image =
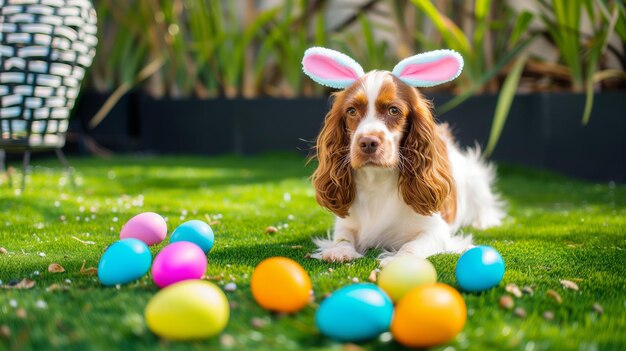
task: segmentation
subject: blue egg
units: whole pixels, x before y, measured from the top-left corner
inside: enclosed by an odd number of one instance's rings
[[[485,291],[498,285],[504,276],[505,268],[504,260],[498,251],[491,247],[487,246],[477,246],[465,252],[460,258],[457,263],[456,270],[456,279],[460,286],[464,291],[471,292]]]
[[[109,246],[101,257],[98,267],[98,277],[101,283],[108,286],[127,283],[137,279],[145,275],[150,268],[152,260],[151,254],[147,245],[140,240],[133,238],[126,238],[118,241]]]
[[[211,250],[214,244],[214,234],[210,226],[205,222],[198,220],[192,220],[184,223],[177,227],[171,236],[170,243],[181,241],[186,241],[191,242],[199,246],[204,252],[206,254]]]
[[[318,329],[325,335],[338,341],[347,342],[356,342],[371,339],[388,330],[392,321],[393,311],[393,303],[383,290],[372,284],[354,284],[337,290],[320,304],[315,316]]]

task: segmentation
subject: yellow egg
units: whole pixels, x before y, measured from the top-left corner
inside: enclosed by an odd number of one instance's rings
[[[437,274],[434,267],[428,260],[419,258],[414,256],[401,256],[394,259],[386,266],[382,269],[378,277],[377,283],[390,297],[395,304],[409,291],[413,288],[425,284],[431,284],[437,282]]]
[[[439,283],[418,286],[407,293],[397,304],[390,329],[395,340],[404,346],[424,348],[442,344],[451,340],[463,329],[467,316],[467,311],[465,303],[460,293],[448,285]]]
[[[198,280],[189,280],[173,284],[157,292],[148,303],[145,310],[145,319],[150,331],[164,338],[174,340],[183,340],[207,338],[220,333],[226,327],[229,317],[229,306],[228,301],[222,290],[212,283]]]
[[[260,306],[266,309],[274,311],[291,313],[299,310],[306,306],[310,298],[310,293],[312,286],[310,279],[306,271],[296,262],[288,258],[282,257],[272,257],[261,262],[254,270],[251,279],[251,289],[254,298]]]

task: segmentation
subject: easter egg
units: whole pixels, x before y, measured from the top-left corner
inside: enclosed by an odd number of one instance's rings
[[[391,327],[391,331],[394,339],[405,346],[425,348],[444,343],[455,337],[464,327],[467,316],[466,305],[460,293],[448,285],[441,283],[421,285],[412,289],[397,303]]]
[[[98,277],[101,283],[108,286],[127,283],[137,279],[145,275],[150,268],[152,257],[150,252],[146,244],[138,239],[129,238],[120,240],[109,246],[101,257],[98,266]]]
[[[393,303],[383,290],[373,284],[354,284],[340,289],[334,292],[320,304],[315,316],[317,326],[321,333],[333,339],[343,342],[356,342],[371,339],[388,330],[392,320],[393,312]]]
[[[150,246],[158,243],[164,240],[167,234],[167,226],[165,220],[158,214],[151,212],[144,212],[133,217],[124,225],[120,233],[120,239],[131,238],[135,238],[140,240]]]
[[[171,285],[157,292],[150,300],[145,309],[145,318],[148,328],[154,333],[164,338],[174,340],[184,340],[206,338],[219,334],[226,327],[229,317],[229,305],[226,296],[215,284],[209,282],[196,280],[190,280]]]
[[[408,291],[417,286],[424,284],[431,284],[437,282],[437,274],[434,267],[428,260],[412,256],[401,256],[394,259],[380,271],[377,281],[379,287],[385,291],[394,302],[399,301]]]
[[[457,263],[456,270],[456,278],[459,285],[464,291],[475,292],[487,290],[498,285],[504,276],[505,268],[504,260],[497,250],[488,246],[477,246],[465,252],[460,258]]]
[[[292,313],[304,308],[309,301],[312,288],[311,282],[307,273],[298,263],[291,259],[284,257],[273,257],[264,260],[255,267],[251,279],[251,289],[254,298],[259,305],[264,308],[272,311]]]
[[[190,242],[181,241],[170,244],[161,250],[155,258],[152,268],[152,276],[155,283],[162,288],[177,282],[190,279],[198,279],[202,277],[206,271],[207,263],[206,256],[200,247]]]
[[[177,227],[170,237],[170,243],[183,241],[191,242],[197,245],[203,250],[205,254],[209,252],[213,246],[214,242],[214,234],[210,226],[205,222],[198,220],[192,220],[184,223]]]

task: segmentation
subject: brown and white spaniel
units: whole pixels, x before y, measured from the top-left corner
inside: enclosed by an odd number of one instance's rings
[[[400,62],[393,71],[373,71],[365,73],[357,63],[346,55],[325,48],[310,48],[306,53],[302,63],[305,73],[318,83],[343,90],[333,94],[334,100],[317,140],[316,147],[317,168],[312,177],[318,203],[336,214],[333,238],[314,240],[320,249],[312,256],[323,260],[345,262],[360,258],[369,248],[381,248],[385,250],[379,257],[382,267],[397,255],[413,255],[424,258],[441,252],[462,252],[472,247],[472,236],[462,236],[457,233],[462,226],[471,226],[482,229],[499,225],[504,217],[503,203],[492,189],[495,173],[493,167],[481,160],[478,148],[462,150],[457,146],[447,125],[435,123],[430,104],[414,87],[431,86],[456,78],[462,69],[463,61],[457,53],[445,49],[414,56]]]

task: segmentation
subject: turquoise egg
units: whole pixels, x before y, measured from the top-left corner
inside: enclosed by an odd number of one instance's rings
[[[204,252],[206,254],[212,249],[214,242],[214,234],[210,226],[205,222],[198,220],[190,220],[177,227],[170,237],[170,243],[181,241],[191,242],[199,246]]]
[[[504,276],[505,268],[504,260],[498,251],[489,246],[477,246],[467,251],[459,258],[456,268],[456,278],[458,283],[463,290],[469,292],[474,292],[485,291],[498,285]]]
[[[137,279],[145,275],[150,268],[152,257],[148,247],[145,243],[140,240],[133,238],[126,238],[118,241],[109,246],[101,257],[98,266],[98,277],[101,283],[108,286],[127,283]]]
[[[341,342],[356,342],[371,339],[388,330],[392,321],[393,311],[393,303],[383,290],[373,284],[356,284],[340,288],[321,303],[316,313],[316,324],[318,328],[324,335]]]

